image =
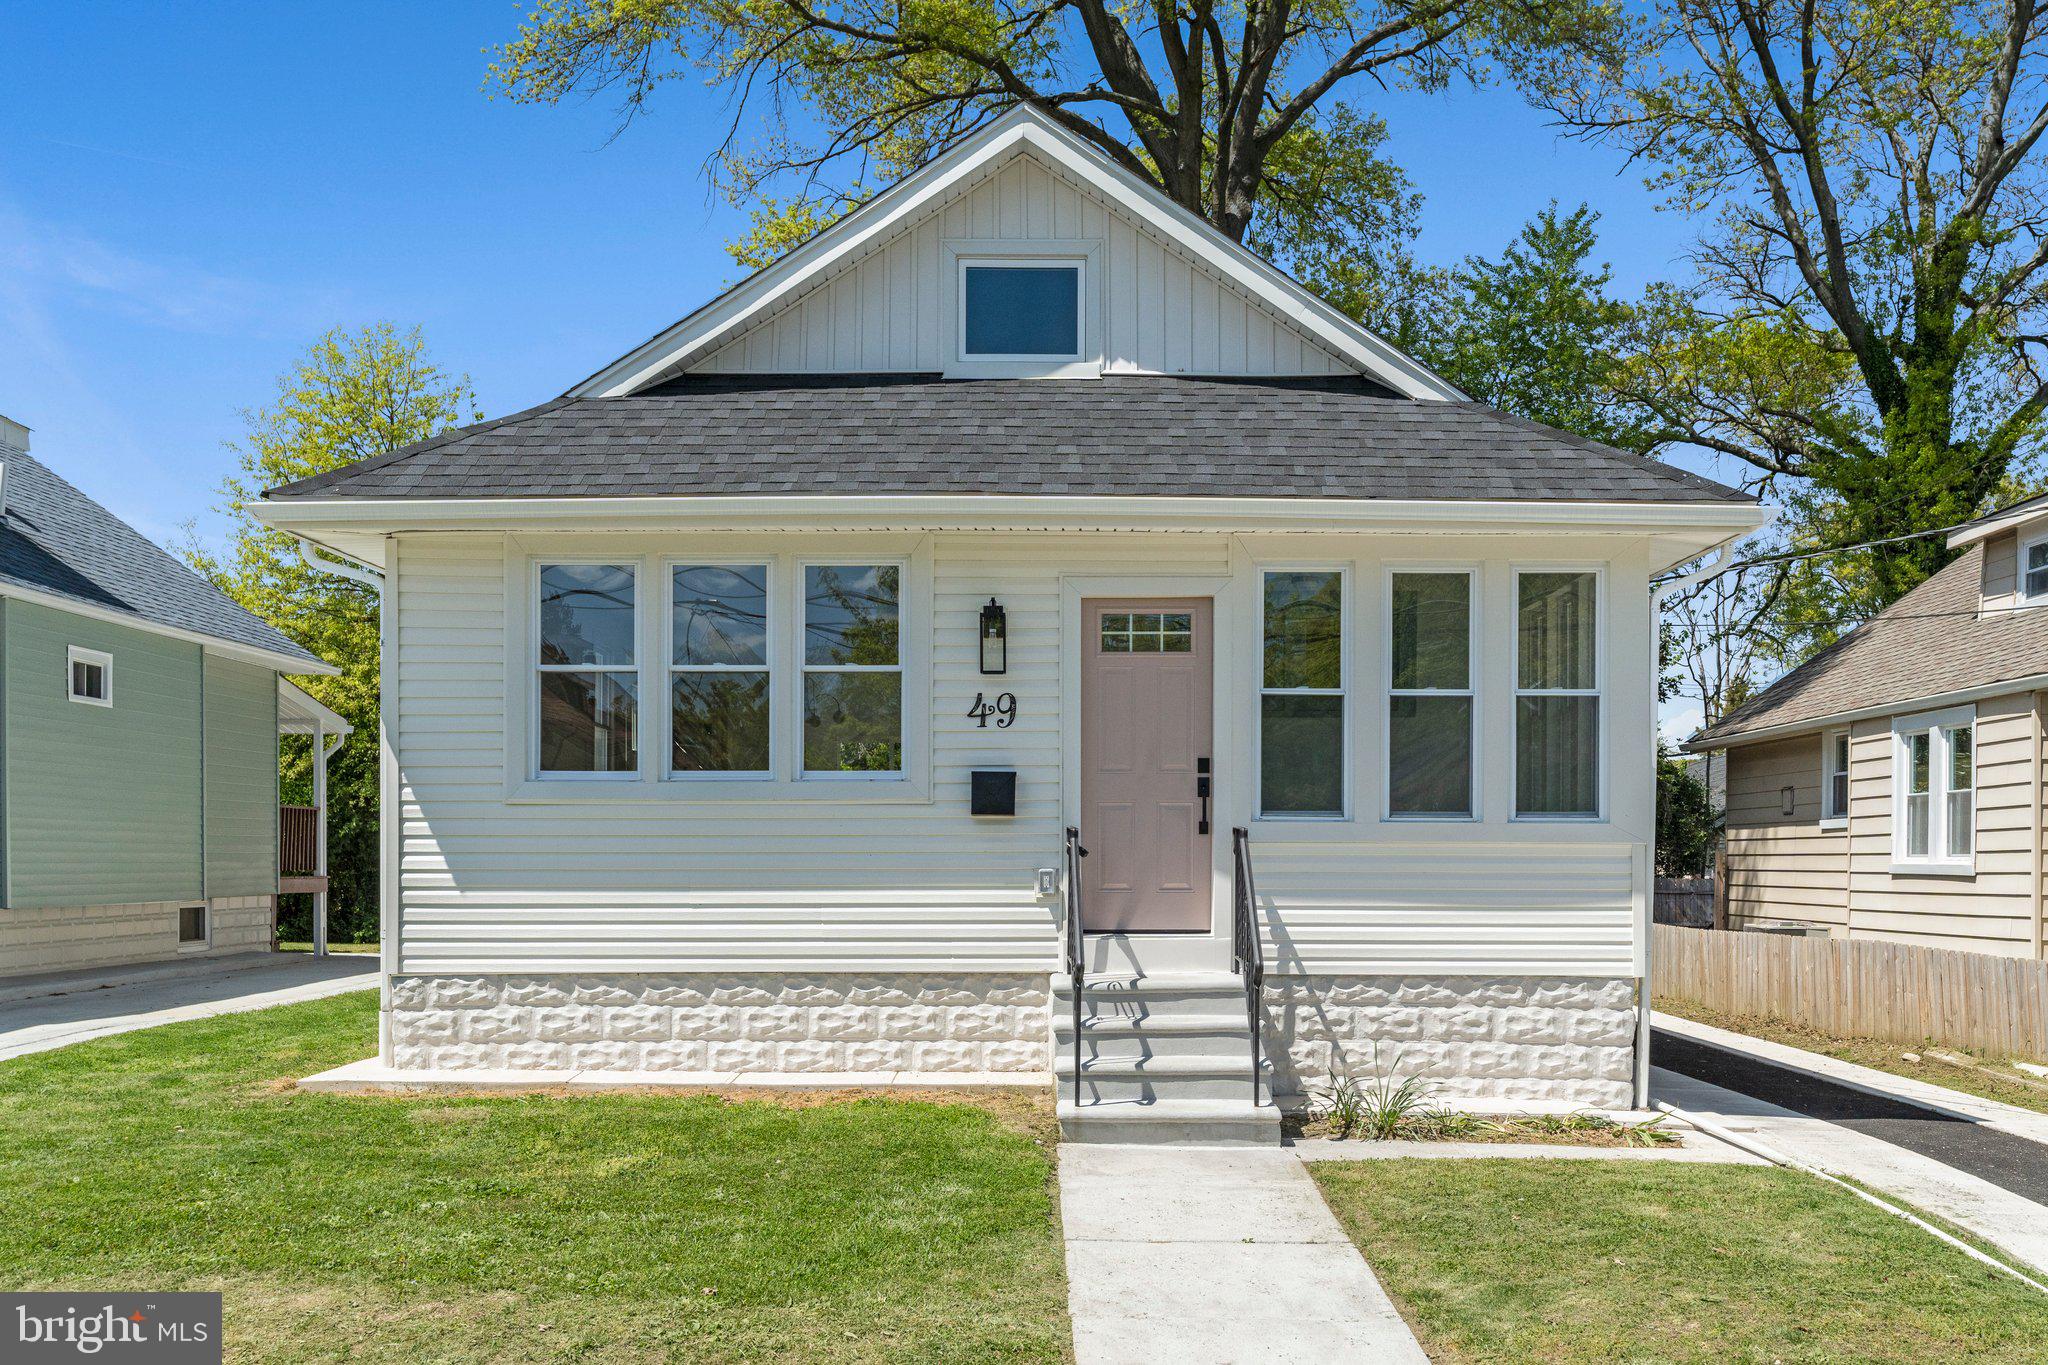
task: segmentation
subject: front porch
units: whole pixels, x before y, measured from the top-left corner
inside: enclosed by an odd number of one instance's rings
[[[353,729],[348,720],[281,676],[278,681],[278,737],[299,736],[310,739],[312,800],[310,804],[279,803],[276,895],[307,894],[313,898],[312,929],[313,955],[327,956],[329,879],[327,836],[328,796],[327,763]]]

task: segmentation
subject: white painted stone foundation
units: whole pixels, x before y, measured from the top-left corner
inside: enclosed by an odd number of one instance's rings
[[[1048,985],[1044,974],[749,974],[742,975],[398,976],[390,984],[390,1065],[403,1070],[523,1070],[749,1072],[1038,1072],[1049,1067]]]
[[[1636,1022],[1636,983],[1631,979],[1526,977],[1268,976],[1265,1037],[1273,1059],[1275,1092],[1283,1103],[1301,1100],[1339,1075],[1370,1082],[1376,1073],[1398,1080],[1419,1076],[1432,1084],[1434,1097],[1543,1100],[1622,1109],[1631,1104]]]

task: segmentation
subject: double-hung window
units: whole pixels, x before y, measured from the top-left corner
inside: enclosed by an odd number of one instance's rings
[[[1823,751],[1822,817],[1823,823],[1836,823],[1846,821],[1848,813],[1850,759],[1850,733],[1846,730],[1827,731],[1822,737]]]
[[[903,765],[903,670],[900,648],[901,567],[893,565],[813,565],[804,568],[803,679],[803,768],[807,775],[860,774],[899,775]]]
[[[671,566],[670,693],[670,771],[677,775],[734,774],[767,777],[771,772],[771,709],[769,575],[766,564],[734,565],[679,564]]]
[[[631,564],[552,563],[539,566],[537,697],[539,772],[550,775],[635,774],[638,768],[639,679],[637,669],[636,570]]]
[[[1974,715],[1968,710],[1902,719],[1894,724],[1895,802],[1893,859],[1895,871],[1966,873],[1974,870],[1975,782]]]
[[[2017,548],[2020,597],[2025,603],[2038,603],[2048,601],[2048,532],[2020,541]]]
[[[1260,695],[1260,815],[1267,817],[1342,817],[1346,811],[1345,668],[1343,641],[1343,574],[1334,570],[1268,572],[1262,575],[1263,650]]]
[[[1467,569],[1395,571],[1389,581],[1389,671],[1387,741],[1387,813],[1393,819],[1467,819],[1474,814],[1473,574]]]
[[[1516,573],[1515,748],[1515,812],[1518,818],[1598,818],[1601,813],[1601,714],[1599,638],[1599,574],[1589,570],[1524,570]]]

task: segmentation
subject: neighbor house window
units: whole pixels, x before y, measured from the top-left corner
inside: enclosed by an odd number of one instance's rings
[[[1596,572],[1539,570],[1516,573],[1515,726],[1515,812],[1521,818],[1596,818],[1600,813],[1601,732],[1598,633],[1599,577]]]
[[[1262,576],[1263,653],[1260,698],[1260,811],[1263,816],[1341,817],[1345,810],[1345,671],[1343,655],[1343,575],[1336,571],[1272,571]]]
[[[2048,600],[2048,533],[2031,539],[2021,541],[2018,546],[2019,587],[2023,600],[2030,602]]]
[[[1824,767],[1822,791],[1822,819],[1830,821],[1846,820],[1848,813],[1850,757],[1850,733],[1846,730],[1825,732],[1822,739]]]
[[[203,904],[181,907],[179,911],[179,943],[181,947],[205,947],[209,941],[209,926],[208,907]]]
[[[112,656],[107,653],[72,645],[67,650],[68,695],[74,702],[111,708]]]
[[[1958,712],[1935,716],[1908,718],[1895,723],[1895,786],[1894,863],[1906,865],[1901,870],[1967,872],[1973,869],[1975,810],[1974,716],[1969,712]]]
[[[803,762],[806,774],[899,773],[902,767],[903,674],[899,639],[901,568],[889,565],[810,565],[804,569]]]
[[[960,315],[961,359],[966,360],[1073,360],[1081,358],[1083,266],[1078,260],[963,260],[960,269]]]
[[[540,566],[537,677],[539,732],[538,770],[553,775],[634,773],[638,767],[638,706],[636,572],[631,564],[554,564]]]
[[[1466,569],[1393,572],[1389,589],[1389,669],[1387,745],[1387,811],[1393,818],[1470,818],[1473,812],[1474,720],[1472,574]]]
[[[768,774],[771,768],[768,573],[767,566],[674,565],[671,569],[671,771],[676,774]]]

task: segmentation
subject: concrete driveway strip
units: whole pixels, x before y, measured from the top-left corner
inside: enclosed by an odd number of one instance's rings
[[[260,1009],[374,987],[378,980],[378,961],[373,955],[334,955],[322,960],[305,954],[263,954],[189,966],[185,970],[148,973],[111,969],[101,977],[77,972],[61,978],[21,979],[0,1002],[0,1061],[59,1048],[90,1039],[228,1013]]]
[[[1659,1067],[1652,1069],[1652,1097],[1752,1138],[1793,1158],[1854,1181],[1965,1229],[2040,1272],[2048,1272],[2048,1208],[1987,1180],[1880,1138]]]
[[[1365,1365],[1428,1365],[1425,1354],[1297,1158],[1286,1150],[1068,1145],[1061,1148],[1061,1201],[1078,1365],[1250,1365],[1255,1362],[1347,1361]]]

